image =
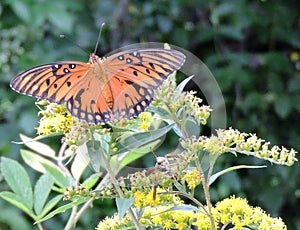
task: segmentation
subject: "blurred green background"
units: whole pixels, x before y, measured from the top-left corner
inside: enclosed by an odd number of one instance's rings
[[[9,80],[21,71],[37,65],[62,60],[80,60],[84,62],[88,60],[88,56],[67,40],[59,38],[59,34],[66,34],[88,51],[93,51],[101,23],[106,22],[97,54],[101,56],[124,45],[141,42],[166,42],[186,49],[199,57],[208,67],[216,78],[223,93],[226,104],[228,125],[245,132],[254,132],[263,139],[270,140],[272,144],[300,150],[300,5],[298,0],[247,0],[192,1],[180,0],[165,1],[157,0],[150,1],[124,0],[119,1],[81,0],[1,0],[0,8],[0,155],[16,159],[22,163],[18,151],[20,147],[11,143],[12,140],[19,140],[18,134],[21,132],[34,137],[38,120],[37,110],[34,104],[35,99],[17,94],[9,88]],[[273,216],[281,216],[290,229],[300,229],[300,176],[299,163],[291,167],[269,165],[267,169],[251,170],[241,170],[224,176],[212,187],[212,198],[216,201],[234,194],[248,198],[250,204],[260,206]],[[34,229],[29,218],[18,210],[0,199],[0,229]],[[111,200],[96,201],[95,207],[86,212],[76,229],[93,229],[99,220],[114,211],[114,204]],[[238,164],[267,164],[250,157],[243,156],[235,157],[228,154],[222,157],[218,165],[218,169]],[[62,229],[68,215],[64,214],[44,223],[47,229]],[[58,149],[60,143],[58,139],[54,139],[49,141],[53,148]],[[0,174],[0,191],[8,189]],[[32,170],[28,170],[34,183],[37,176]]]

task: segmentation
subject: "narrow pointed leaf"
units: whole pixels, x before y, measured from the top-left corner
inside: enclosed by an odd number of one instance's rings
[[[41,219],[40,219],[35,223],[39,223],[47,220],[60,213],[64,212],[69,209],[73,207],[83,203],[89,200],[91,198],[89,197],[82,197],[78,199],[69,203],[58,208],[53,211]]]
[[[143,146],[144,147],[139,148],[137,152],[136,151],[132,151],[125,154],[127,155],[125,156],[120,164],[121,169],[122,168],[126,166],[132,162],[133,162],[139,158],[143,157],[145,155],[150,152],[158,146],[161,142],[160,140],[157,140],[150,143]],[[116,161],[119,161],[118,155],[116,155]],[[114,160],[113,156],[112,159],[113,160]]]
[[[34,138],[33,138],[29,141],[23,141],[19,142],[15,141],[12,141],[12,143],[17,144],[25,144],[32,141],[36,141],[44,139],[55,136],[59,136],[62,134],[58,134],[57,133],[53,134],[45,135],[40,135]]]
[[[116,203],[118,211],[119,216],[119,220],[121,221],[130,207],[131,207],[135,200],[135,197],[129,199],[121,198],[116,198]]]
[[[49,160],[31,151],[22,149],[21,150],[20,152],[22,157],[26,164],[32,168],[36,171],[40,172],[44,174],[46,173],[46,171],[43,165],[44,164],[52,165],[53,167],[57,167],[56,165]]]
[[[177,86],[176,91],[177,93],[181,93],[186,85],[194,76],[194,75],[191,76],[185,79]]]
[[[71,172],[73,176],[76,181],[79,181],[83,173],[89,164],[90,162],[87,152],[87,149],[81,146],[80,145],[76,151],[77,153],[75,156],[71,166]],[[86,151],[83,151],[83,149],[86,149]]]
[[[50,202],[47,202],[44,208],[40,214],[39,213],[38,219],[41,219],[42,218],[51,210],[58,204],[58,202],[62,200],[63,196],[64,195],[58,195],[53,198],[48,201]]]
[[[91,175],[90,175],[82,184],[85,188],[90,189],[98,182],[100,177],[99,173],[95,173]]]
[[[101,156],[103,153],[103,151],[100,144],[100,141],[93,141],[91,140],[86,143],[86,144],[91,164],[93,168],[96,172],[100,172],[101,162]]]
[[[55,151],[47,145],[43,143],[28,137],[22,134],[20,134],[20,137],[26,146],[32,150],[33,150],[38,153],[45,156],[50,157],[55,157]]]
[[[239,169],[245,168],[249,168],[253,169],[258,168],[264,168],[268,166],[257,166],[243,165],[239,165],[237,166],[230,167],[226,169],[225,169],[214,174],[209,178],[209,185],[210,185],[220,176],[228,172]]]
[[[159,214],[165,213],[167,212],[180,210],[183,211],[199,211],[199,210],[196,206],[190,205],[181,205],[179,206],[175,206],[162,212],[158,213]]]
[[[124,139],[120,139],[116,146],[118,149],[117,155],[118,154],[129,151],[133,151],[146,144],[160,138],[170,131],[173,128],[174,124],[171,124],[159,129],[147,132],[136,133],[126,137]]]

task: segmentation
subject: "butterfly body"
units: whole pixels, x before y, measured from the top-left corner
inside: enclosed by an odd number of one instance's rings
[[[180,52],[175,50],[159,49],[134,49],[116,53],[102,60],[95,54],[90,55],[89,63],[74,61],[65,61],[52,63],[35,67],[19,74],[11,82],[11,87],[16,91],[23,94],[40,98],[45,99],[51,102],[61,104],[66,103],[67,108],[73,116],[93,124],[105,123],[135,116],[142,112],[151,102],[153,98],[153,90],[160,86],[167,77],[182,66],[185,60],[185,56]]]

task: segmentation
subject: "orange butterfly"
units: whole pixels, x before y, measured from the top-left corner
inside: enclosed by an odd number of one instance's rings
[[[181,68],[185,60],[185,55],[178,51],[165,49],[152,49],[135,49],[123,51],[112,55],[102,60],[95,54],[90,55],[89,63],[85,63],[76,61],[66,61],[47,64],[35,67],[23,72],[18,75],[11,81],[10,85],[13,90],[26,95],[44,99],[54,103],[61,104],[66,103],[67,108],[73,116],[94,124],[105,123],[135,116],[142,112],[149,105],[153,99],[153,90],[160,86],[165,79],[172,73]]]

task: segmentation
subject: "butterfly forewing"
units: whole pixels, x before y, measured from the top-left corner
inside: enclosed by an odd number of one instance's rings
[[[91,123],[106,123],[124,118],[128,118],[136,116],[140,113],[150,104],[153,99],[153,90],[160,86],[165,79],[172,73],[181,68],[185,60],[185,56],[180,52],[175,50],[159,49],[136,49],[119,52],[108,57],[102,62],[98,60],[98,56],[91,54],[90,63],[86,63],[73,61],[67,62],[60,62],[38,66],[28,70],[16,76],[11,82],[11,87],[16,91],[31,96],[48,100],[59,104],[66,103],[68,109],[73,116]]]
[[[85,63],[79,62],[59,62],[55,63],[38,66],[23,72],[18,75],[12,80],[10,84],[12,88],[16,91],[20,93],[39,98],[45,99],[51,102],[62,103],[66,101],[66,96],[69,91],[73,89],[76,84],[78,84],[85,75],[90,65]]]

